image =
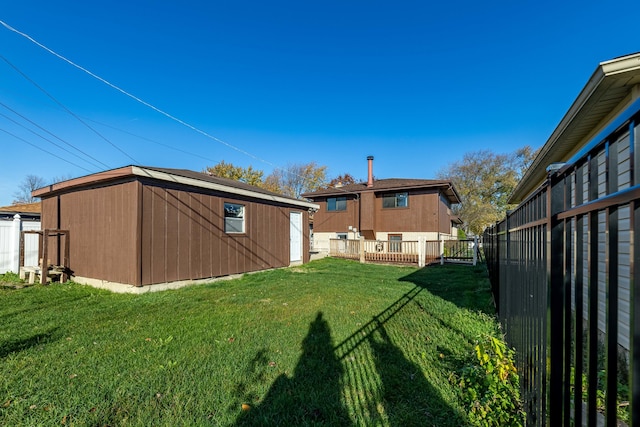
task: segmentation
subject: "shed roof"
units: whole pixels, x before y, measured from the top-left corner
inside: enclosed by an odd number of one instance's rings
[[[371,191],[376,192],[385,192],[389,191],[423,189],[438,188],[442,188],[449,201],[454,204],[460,202],[460,198],[456,190],[451,181],[447,180],[411,179],[390,178],[386,179],[373,180],[373,187],[368,187],[366,183],[361,183],[345,185],[341,187],[334,187],[313,192],[302,194],[302,197],[311,199],[330,196],[360,193]]]
[[[33,197],[46,197],[58,193],[99,183],[111,181],[129,177],[142,177],[200,188],[219,191],[232,194],[291,205],[308,209],[319,209],[318,205],[309,202],[288,197],[238,181],[219,177],[184,169],[177,169],[130,165],[126,166],[49,185],[33,191]]]
[[[587,139],[593,137],[595,132],[614,118],[613,112],[618,111],[633,100],[634,87],[640,83],[640,52],[600,63],[585,86],[549,138],[539,151],[531,166],[524,175],[514,190],[508,203],[519,203],[541,184],[546,177],[546,169],[551,163],[568,161],[585,143]]]

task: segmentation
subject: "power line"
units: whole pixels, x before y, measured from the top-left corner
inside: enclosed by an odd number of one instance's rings
[[[168,144],[163,143],[147,137],[136,134],[120,128],[85,117],[85,119],[99,125],[101,125],[123,133],[167,148],[176,151],[195,157],[213,162],[217,162],[218,160],[213,159],[205,157],[200,154],[190,152],[176,147]]]
[[[72,144],[59,137],[48,130],[16,111],[0,101],[0,105],[7,109],[38,128],[43,131],[60,141],[76,150],[82,154],[100,164],[109,170],[110,166],[90,155],[81,150]],[[34,131],[21,124],[5,115],[0,113],[4,117],[34,134],[56,146],[65,151],[79,158],[81,158],[78,155],[70,151],[50,140],[38,134]],[[102,169],[95,164],[91,162],[93,166],[98,168],[96,169]]]
[[[276,165],[264,159],[258,157],[244,150],[214,136],[176,117],[130,93],[83,67],[77,64],[39,42],[27,34],[20,31],[12,27],[0,19],[0,24],[9,30],[25,38],[39,47],[74,67],[116,90],[139,103],[192,130],[197,132],[206,137],[224,145],[236,151],[276,168]]]
[[[4,129],[0,128],[0,131],[5,133],[35,148],[63,161],[88,172],[88,173],[92,173],[92,171],[82,166],[76,164],[47,150],[40,147]]]
[[[75,156],[77,156],[75,154],[56,143],[46,138],[34,131],[21,124],[3,113],[0,113],[0,115],[8,120],[21,127],[37,136],[52,144],[66,152]]]
[[[210,139],[226,146],[240,153],[271,166],[276,170],[280,170],[284,172],[291,173],[269,161],[268,161],[218,138],[177,117],[130,93],[87,69],[81,66],[39,42],[29,35],[14,28],[0,19],[0,24],[10,31],[23,37],[42,49],[79,70],[139,103],[176,122]],[[299,177],[305,178],[295,173],[293,174]],[[133,159],[136,164],[138,162]],[[347,193],[347,191],[341,190]]]
[[[0,59],[4,60],[11,67],[28,81],[41,91],[48,97],[52,100],[81,123],[93,132],[99,137],[130,159],[135,163],[139,163],[135,159],[99,132],[84,121],[63,104],[59,101],[52,95],[34,81],[6,58],[0,54]]]

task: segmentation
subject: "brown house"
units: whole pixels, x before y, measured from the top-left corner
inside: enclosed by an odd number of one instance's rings
[[[34,191],[33,195],[42,198],[42,229],[69,230],[69,262],[75,281],[116,290],[136,291],[132,287],[163,284],[169,288],[197,280],[286,266],[308,261],[308,211],[318,209],[315,204],[282,196],[250,185],[193,171],[135,166],[128,166],[51,185]],[[50,256],[59,257],[56,242],[51,242]],[[53,258],[52,263],[61,265],[61,260]]]
[[[460,198],[452,183],[446,180],[410,179],[373,179],[373,156],[368,156],[368,179],[366,183],[352,184],[304,194],[302,196],[311,200],[320,206],[313,218],[313,227],[314,249],[323,252],[329,251],[329,240],[339,238],[355,238],[362,236],[368,240],[398,241],[409,240],[415,241],[421,238],[428,240],[452,239],[457,237],[455,226],[459,221],[451,212],[451,205],[460,203]]]

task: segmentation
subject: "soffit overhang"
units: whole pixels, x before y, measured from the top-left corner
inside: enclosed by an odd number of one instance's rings
[[[514,190],[509,200],[512,204],[519,203],[543,183],[547,176],[547,168],[550,164],[569,160],[587,141],[614,119],[616,115],[632,102],[639,94],[637,87],[640,83],[640,53],[633,54],[600,63],[585,86],[549,138],[540,150],[532,164]]]

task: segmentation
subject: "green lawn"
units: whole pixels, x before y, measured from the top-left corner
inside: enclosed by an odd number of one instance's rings
[[[0,425],[157,426],[216,425],[459,426],[469,423],[451,374],[472,361],[474,342],[483,335],[498,336],[486,273],[482,267],[436,266],[423,269],[365,264],[328,258],[298,267],[247,275],[241,279],[141,295],[119,295],[72,283],[21,288],[0,287]]]

